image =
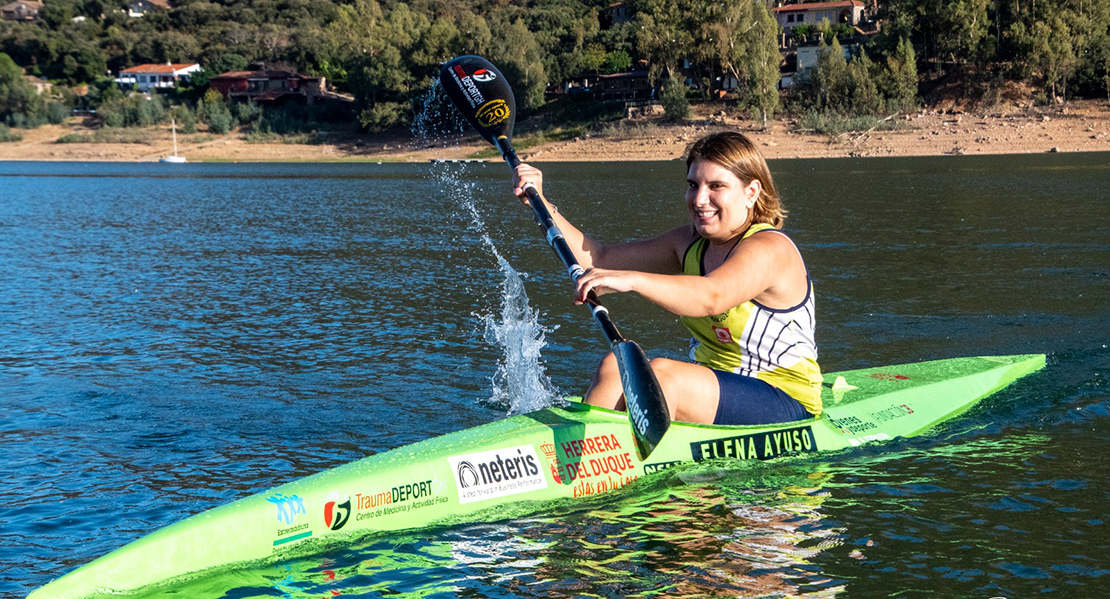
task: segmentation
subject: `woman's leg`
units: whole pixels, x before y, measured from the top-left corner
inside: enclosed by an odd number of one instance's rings
[[[662,358],[651,359],[651,365],[661,386],[673,420],[708,424],[713,422],[716,415],[720,393],[717,378],[711,369],[695,364]],[[611,352],[603,358],[586,393],[585,403],[618,410],[626,409],[617,361]]]

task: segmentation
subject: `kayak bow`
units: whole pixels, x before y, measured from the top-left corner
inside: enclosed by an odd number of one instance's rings
[[[117,594],[229,564],[280,557],[286,549],[319,539],[420,527],[450,521],[498,518],[493,508],[509,503],[536,503],[559,498],[577,498],[612,492],[641,477],[689,462],[719,459],[760,460],[848,449],[866,443],[919,434],[971,408],[978,400],[1045,366],[1043,354],[952,359],[827,374],[823,388],[824,413],[817,418],[774,425],[744,426],[712,426],[676,422],[646,462],[638,459],[626,414],[573,402],[565,408],[550,408],[434,438],[359,460],[190,517],[139,539],[32,592],[28,599],[73,599],[98,594]]]

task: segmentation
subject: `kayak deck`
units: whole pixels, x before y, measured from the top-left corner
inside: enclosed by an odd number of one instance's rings
[[[827,374],[823,391],[825,412],[817,418],[775,425],[719,426],[675,422],[646,462],[637,458],[627,414],[576,403],[518,416],[415,443],[334,468],[187,518],[139,539],[72,572],[33,592],[28,599],[66,599],[124,592],[220,566],[270,558],[303,543],[326,537],[338,540],[375,531],[401,530],[478,517],[496,518],[494,508],[503,504],[590,496],[613,491],[642,477],[686,462],[716,459],[765,460],[783,456],[841,450],[870,442],[918,434],[971,408],[978,400],[1045,366],[1043,354],[952,359]]]

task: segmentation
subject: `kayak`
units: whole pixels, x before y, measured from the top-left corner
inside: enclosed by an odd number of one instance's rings
[[[437,437],[358,460],[196,515],[152,533],[75,570],[32,592],[28,599],[69,599],[101,594],[119,594],[219,567],[311,551],[313,542],[330,545],[373,532],[408,529],[452,522],[496,521],[507,504],[539,506],[546,501],[589,497],[613,492],[641,478],[685,463],[712,460],[768,460],[847,450],[865,444],[921,434],[969,409],[983,398],[1046,366],[1044,354],[949,359],[828,374],[823,385],[824,413],[816,418],[772,425],[722,426],[675,422],[645,462],[638,459],[627,414],[574,402]]]

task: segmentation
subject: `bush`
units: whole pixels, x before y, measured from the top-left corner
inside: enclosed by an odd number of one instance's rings
[[[207,124],[210,132],[222,135],[226,134],[239,124],[232,114],[230,109],[220,93],[210,88],[198,105],[197,112],[197,117]]]
[[[136,94],[125,98],[103,102],[98,109],[98,117],[105,126],[114,127],[150,126],[166,121],[167,117],[165,103],[161,96],[156,95],[149,98],[145,96]]]
[[[813,131],[834,138],[838,137],[846,133],[874,130],[895,130],[899,128],[899,122],[893,119],[885,119],[870,115],[858,116],[849,116],[833,111],[812,109],[803,113],[797,120],[798,129]]]
[[[13,133],[7,125],[0,124],[0,143],[7,142],[17,142],[22,140],[23,136],[17,133]]]
[[[381,131],[406,122],[409,109],[408,105],[400,102],[379,102],[361,111],[358,116],[360,124],[369,131]]]
[[[170,115],[174,120],[182,133],[191,134],[196,132],[196,114],[186,106],[182,105],[176,105],[170,111]]]
[[[126,128],[111,128],[105,127],[86,134],[82,133],[68,134],[59,138],[54,142],[63,144],[72,143],[116,143],[154,145],[151,137],[146,131]]]
[[[12,127],[24,129],[34,129],[47,123],[46,118],[41,114],[36,112],[30,113],[17,112],[8,115],[6,123]]]
[[[232,115],[242,124],[253,124],[259,121],[263,115],[263,109],[257,104],[253,102],[240,102],[232,105]]]
[[[58,102],[50,102],[46,104],[45,115],[48,122],[52,124],[62,124],[69,115],[69,110],[67,106]]]
[[[604,72],[608,74],[623,72],[629,69],[632,65],[632,59],[626,51],[622,50],[615,50],[607,54],[603,66]]]
[[[230,112],[225,105],[211,110],[207,114],[207,122],[209,130],[214,133],[222,135],[229,133],[236,125]]]
[[[668,119],[674,121],[681,121],[689,118],[691,111],[689,102],[686,94],[687,90],[685,81],[681,76],[672,74],[665,82],[665,86],[660,95],[660,101],[664,109],[665,114]]]

